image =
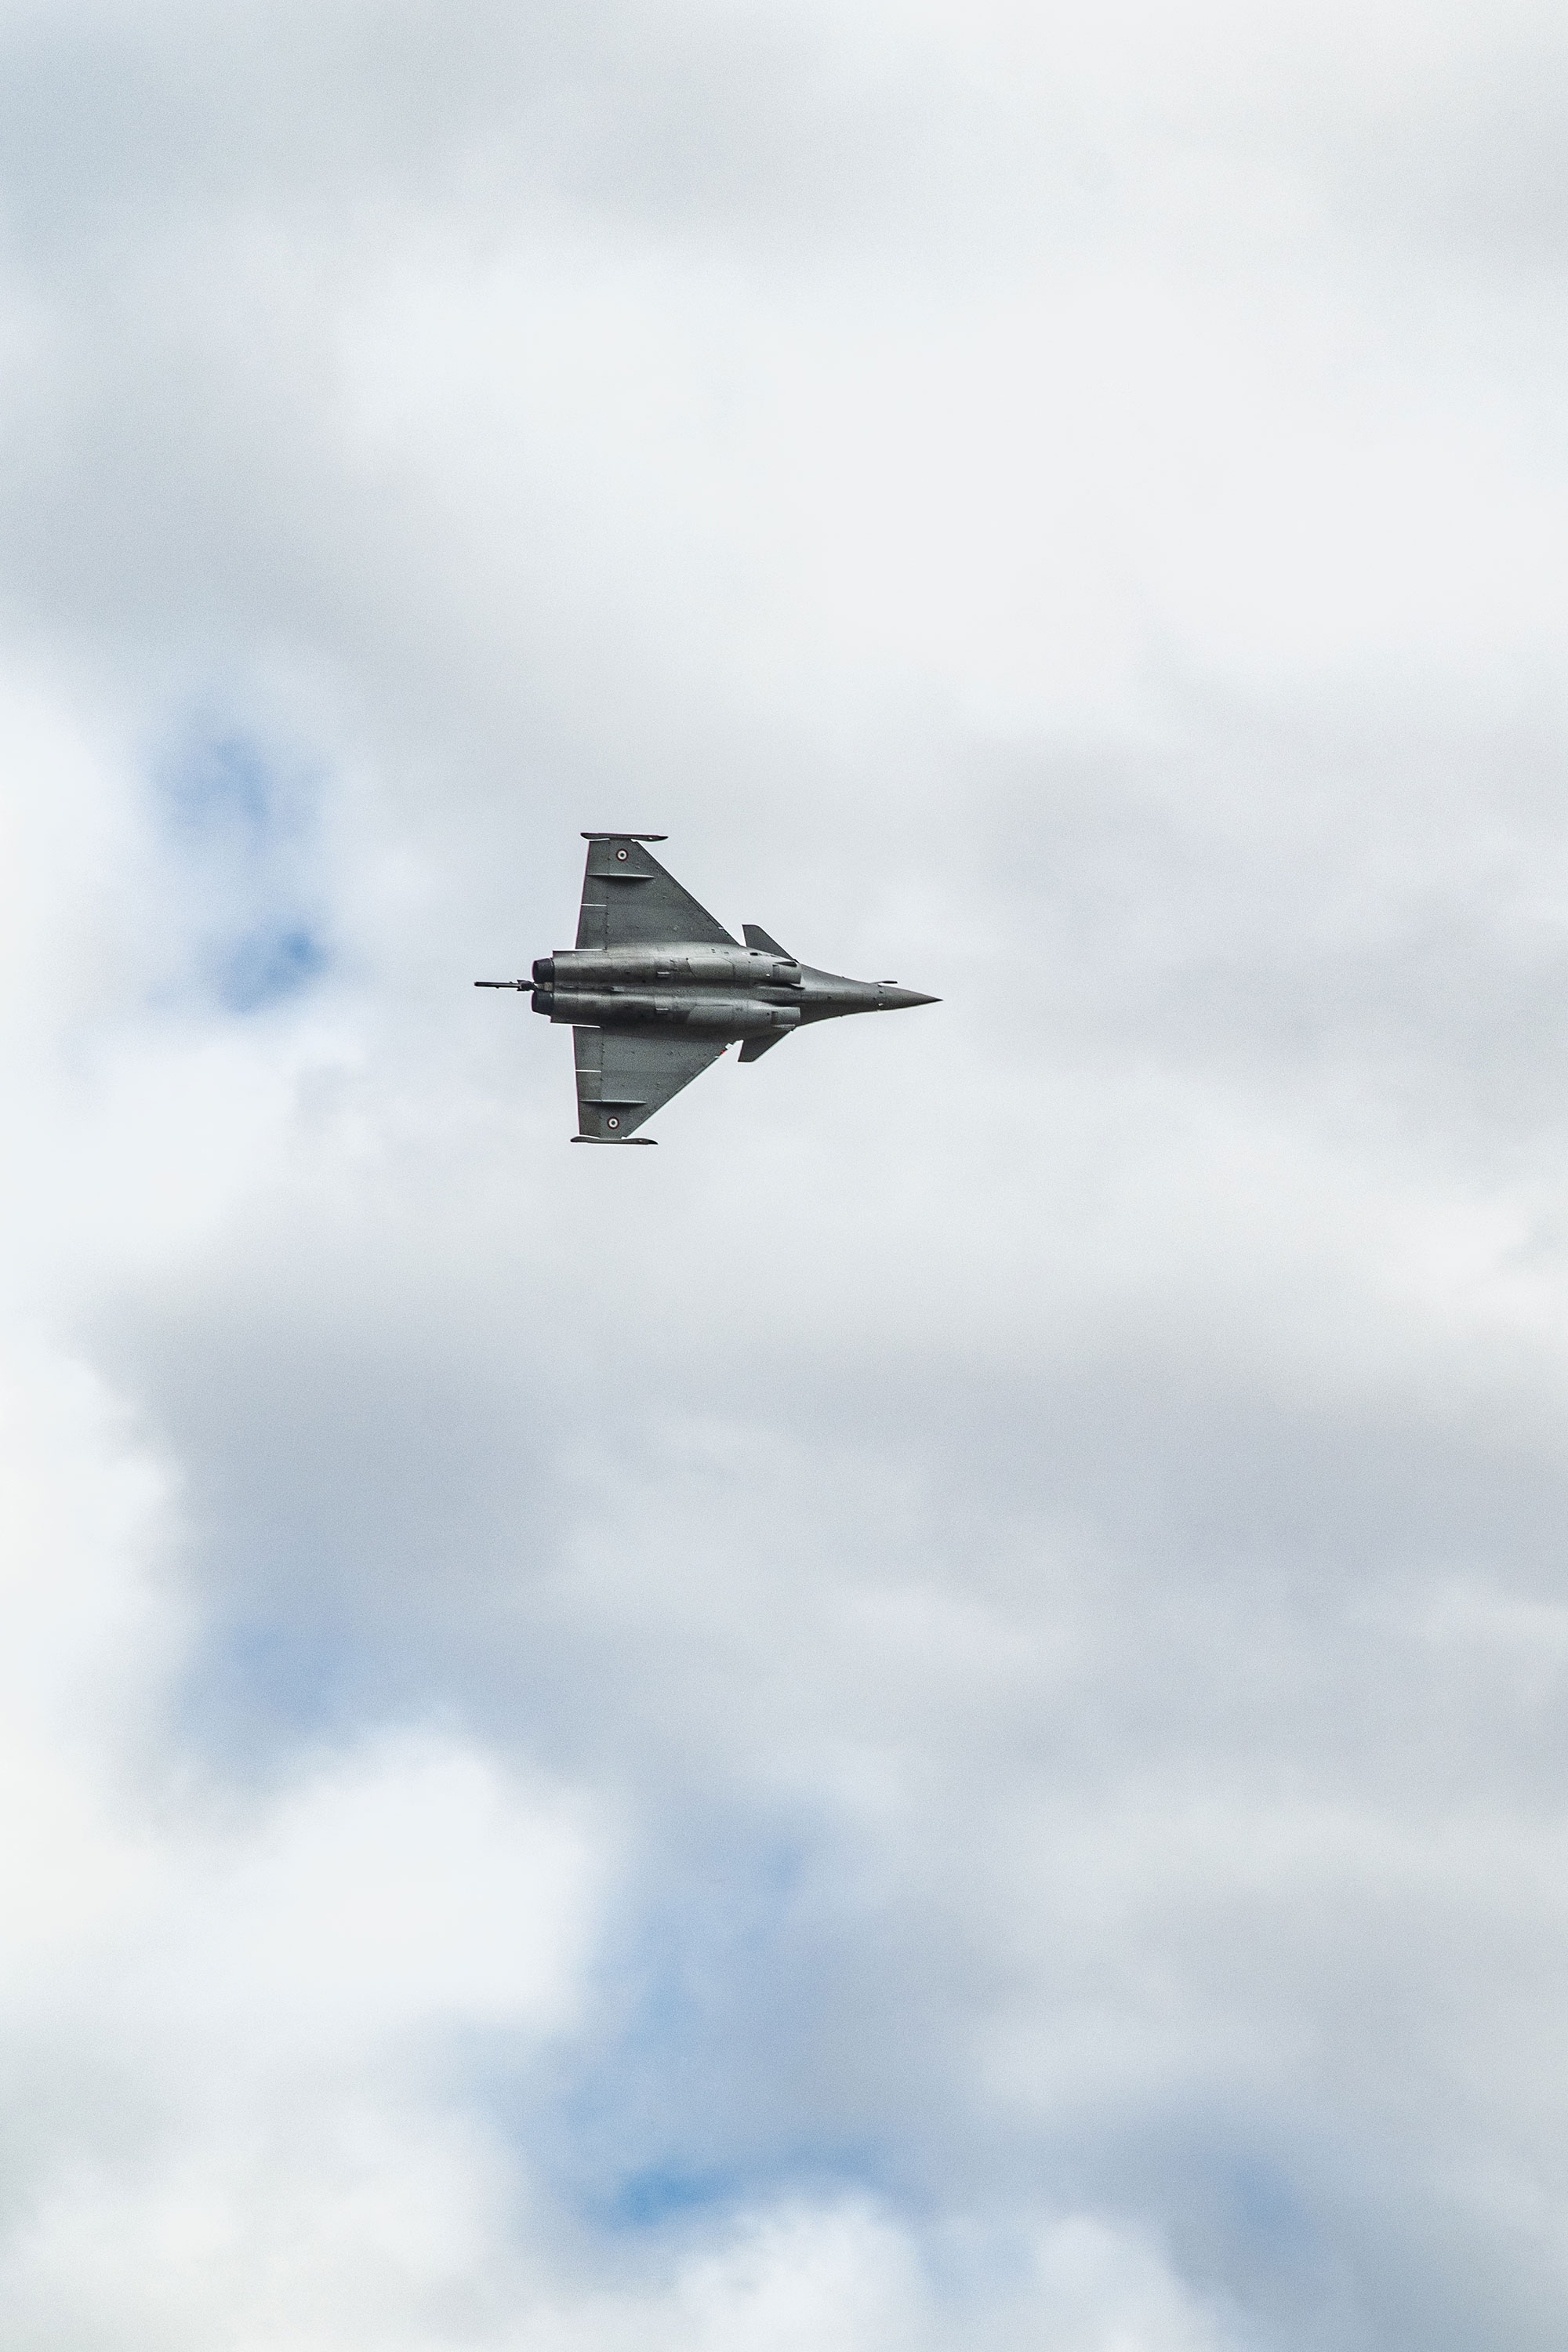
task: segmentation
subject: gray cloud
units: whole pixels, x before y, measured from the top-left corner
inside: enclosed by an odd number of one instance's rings
[[[1473,74],[1401,19],[1364,49],[1296,16],[1236,42],[1223,9],[1088,28],[627,7],[615,13],[269,10],[13,19],[0,42],[10,283],[0,496],[10,813],[28,851],[16,1034],[18,1396],[40,1389],[28,1348],[76,1350],[120,1402],[16,1406],[18,1753],[46,1847],[12,1969],[1,2256],[23,2343],[197,2345],[237,2312],[245,2343],[474,2343],[1222,2347],[1555,2342],[1562,1734],[1562,719],[1548,654],[1561,486],[1540,281],[1477,288],[1472,250],[1549,251],[1552,197],[1524,123],[1530,20],[1465,21]],[[672,865],[728,923],[758,919],[812,958],[940,990],[941,1010],[713,1072],[632,1164],[574,1151],[561,1037],[469,985],[571,936],[582,824],[666,828]],[[146,1524],[114,1498],[153,1462],[171,1492]]]

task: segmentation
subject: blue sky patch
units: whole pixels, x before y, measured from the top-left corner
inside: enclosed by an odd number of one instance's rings
[[[185,945],[183,960],[188,982],[229,1014],[247,1016],[298,996],[325,973],[331,961],[323,921],[315,819],[321,781],[307,763],[242,727],[198,719],[155,765],[154,784],[172,863],[168,932]]]
[[[245,1014],[298,992],[326,970],[329,960],[325,948],[307,928],[298,927],[253,933],[234,945],[217,976],[218,992],[227,1009]]]
[[[201,841],[246,839],[258,853],[265,848],[268,836],[295,832],[304,813],[300,777],[258,742],[238,730],[212,730],[194,729],[179,750],[161,764],[159,780],[174,825]]]
[[[763,1834],[748,1844],[742,1822],[718,1825],[714,1843],[666,1860],[647,1884],[647,1906],[627,1919],[604,1957],[598,2019],[555,2075],[547,2126],[534,2110],[516,2121],[538,2156],[542,2138],[558,2192],[592,2229],[610,2234],[649,2232],[790,2193],[832,2198],[851,2190],[901,2201],[910,2185],[886,2146],[881,2084],[843,2058],[844,2011],[857,2009],[868,1992],[845,1939],[845,1922],[820,1882],[833,1877],[833,1857],[800,1832]]]
[[[337,1621],[243,1620],[212,1629],[203,1652],[200,1675],[190,1678],[184,1692],[185,1727],[197,1734],[213,1726],[220,1728],[224,1750],[232,1762],[265,1747],[280,1724],[307,1736],[340,1728],[351,1709],[359,1656],[352,1630]]]
[[[826,2198],[852,2189],[887,2199],[891,2193],[885,2168],[867,2151],[784,2147],[754,2162],[697,2168],[678,2163],[651,2164],[625,2176],[612,2196],[592,2209],[599,2225],[616,2231],[651,2231],[709,2212],[733,2211],[743,2205],[766,2203],[788,2192]]]
[[[610,2207],[613,2221],[635,2228],[650,2228],[689,2212],[733,2204],[744,2185],[743,2176],[732,2170],[690,2171],[679,2168],[653,2166],[632,2175],[623,2182]]]

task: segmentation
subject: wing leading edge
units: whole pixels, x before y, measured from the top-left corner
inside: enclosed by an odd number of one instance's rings
[[[721,1055],[726,1047],[721,1040],[579,1026],[573,1029],[581,1138],[607,1143],[628,1140],[641,1125]]]
[[[648,944],[682,943],[736,946],[733,937],[672,877],[636,835],[595,835],[589,839],[576,942],[579,951]]]

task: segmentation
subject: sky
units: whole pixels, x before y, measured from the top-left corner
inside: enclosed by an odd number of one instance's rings
[[[0,1039],[8,1106],[0,1268],[0,2308],[20,2352],[1555,2352],[1568,2328],[1568,1122],[1566,26],[1544,5],[822,0],[7,2],[0,12]],[[940,995],[916,1017],[830,1025],[742,1070],[732,1055],[658,1118],[657,1152],[574,1151],[570,1052],[518,999],[473,992],[573,939],[585,826],[661,831],[670,868],[731,929],[753,920],[810,962]]]

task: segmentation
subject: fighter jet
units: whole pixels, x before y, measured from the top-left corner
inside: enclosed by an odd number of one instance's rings
[[[742,1062],[752,1063],[799,1027],[841,1015],[915,1006],[940,1001],[889,982],[858,982],[803,964],[757,925],[743,925],[743,947],[642,845],[667,838],[664,835],[590,832],[575,948],[536,960],[530,981],[479,981],[476,987],[531,989],[533,1012],[574,1029],[579,1127],[574,1143],[648,1145],[656,1141],[635,1131],[740,1039]]]

